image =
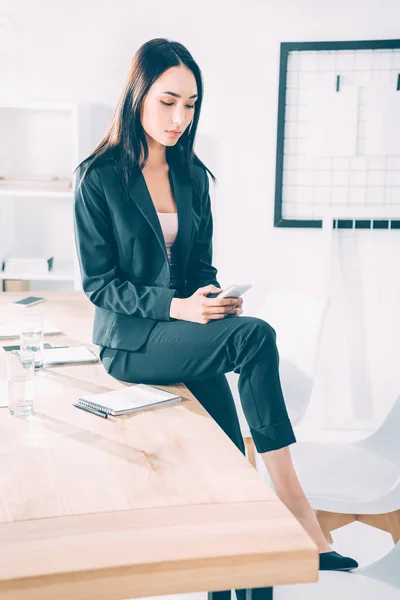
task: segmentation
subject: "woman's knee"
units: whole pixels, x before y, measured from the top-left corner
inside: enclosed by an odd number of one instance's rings
[[[245,321],[244,326],[248,331],[248,333],[256,336],[260,336],[268,341],[275,343],[276,341],[276,332],[274,328],[266,321],[260,318],[256,317],[240,317],[240,321],[241,320]]]

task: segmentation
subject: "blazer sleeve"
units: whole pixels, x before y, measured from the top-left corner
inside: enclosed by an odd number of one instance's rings
[[[207,172],[204,171],[205,180],[201,202],[201,217],[198,235],[196,240],[191,250],[187,265],[186,278],[188,295],[192,295],[198,288],[212,284],[220,289],[222,287],[216,278],[218,271],[212,264],[213,248],[212,244],[213,226],[213,222],[210,197],[209,192],[209,180]]]
[[[118,271],[116,246],[112,229],[112,220],[99,175],[94,167],[89,170],[80,186],[79,184],[83,168],[79,167],[76,174],[74,189],[74,221],[75,241],[84,291],[92,303],[99,307],[118,313],[152,319],[166,321],[170,320],[169,312],[171,300],[176,295],[176,290],[167,288],[135,284],[123,277]]]

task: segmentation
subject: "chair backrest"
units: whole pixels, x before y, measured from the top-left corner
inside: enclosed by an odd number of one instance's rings
[[[371,564],[361,568],[358,568],[356,572],[360,574],[386,583],[400,589],[400,541],[387,554],[377,561]]]
[[[312,296],[285,288],[281,288],[268,293],[256,316],[266,321],[275,329],[277,336],[277,343],[280,359],[279,367],[282,387],[290,417],[293,424],[297,424],[303,416],[308,405],[313,385],[319,349],[326,315],[329,303],[327,299],[320,300]]]

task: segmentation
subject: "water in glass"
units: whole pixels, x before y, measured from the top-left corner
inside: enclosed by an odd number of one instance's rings
[[[22,320],[20,338],[20,348],[24,351],[30,351],[34,353],[34,367],[35,371],[40,371],[43,367],[43,325],[41,315],[34,309],[25,309],[22,313]]]
[[[33,352],[20,350],[20,357],[14,352],[8,353],[7,358],[8,401],[9,410],[10,414],[18,416],[28,416],[32,414],[34,409],[34,383],[33,379],[34,367],[34,356]]]

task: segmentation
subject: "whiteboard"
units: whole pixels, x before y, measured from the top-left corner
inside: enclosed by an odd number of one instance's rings
[[[389,220],[389,228],[398,228],[400,216],[400,118],[400,93],[398,82],[400,71],[400,43],[394,47],[382,47],[357,49],[354,41],[354,49],[326,49],[326,46],[340,43],[310,43],[287,44],[281,46],[307,49],[287,49],[286,62],[281,62],[275,214],[275,223],[288,221],[291,226],[301,226],[302,222],[322,221],[327,214],[337,219],[370,220]],[[284,95],[282,95],[282,79],[284,83]]]

